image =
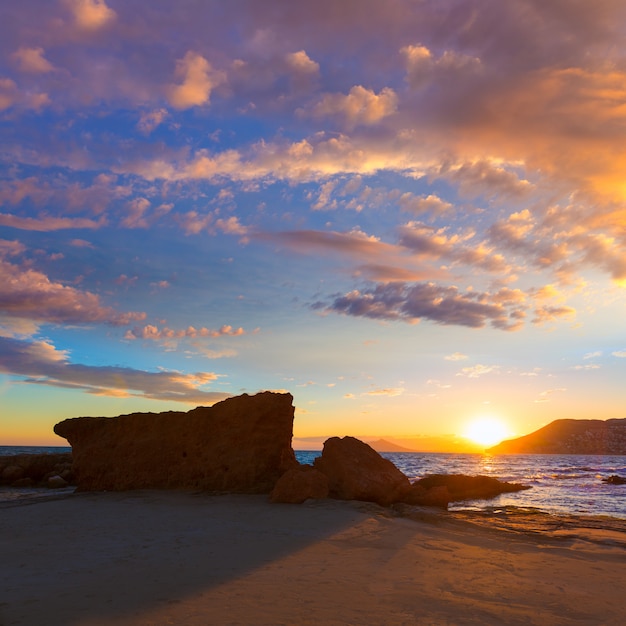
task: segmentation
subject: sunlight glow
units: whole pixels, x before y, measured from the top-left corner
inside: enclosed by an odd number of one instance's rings
[[[478,444],[489,447],[500,442],[509,435],[509,431],[502,421],[496,418],[490,417],[482,417],[471,422],[465,430],[465,437]]]

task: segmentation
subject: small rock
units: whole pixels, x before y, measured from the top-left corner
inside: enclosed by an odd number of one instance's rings
[[[67,481],[57,474],[48,478],[46,485],[48,488],[55,489],[67,487],[68,485]]]

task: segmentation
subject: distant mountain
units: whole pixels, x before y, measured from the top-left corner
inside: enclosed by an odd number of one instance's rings
[[[532,433],[522,437],[504,441],[486,451],[492,454],[583,454],[606,455],[626,455],[626,419],[595,420],[591,419],[560,419],[552,422],[546,426]]]
[[[412,452],[413,450],[409,448],[406,448],[388,441],[384,439],[380,439],[373,441],[367,441],[368,445],[378,452]]]

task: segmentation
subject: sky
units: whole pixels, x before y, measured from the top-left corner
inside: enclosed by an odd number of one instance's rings
[[[296,409],[294,435],[301,444],[331,435],[453,441],[478,418],[496,419],[511,437],[529,433],[557,418],[626,418],[626,4],[621,0],[262,0],[25,0],[0,3],[0,445],[64,445],[51,428],[67,417],[190,409],[243,393],[271,390],[292,392]]]

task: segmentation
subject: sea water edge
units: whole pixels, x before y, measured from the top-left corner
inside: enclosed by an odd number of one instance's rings
[[[530,454],[502,455],[447,453],[392,452],[381,455],[393,462],[411,481],[429,474],[458,474],[491,476],[500,480],[528,485],[532,489],[508,494],[503,494],[493,499],[451,503],[449,510],[487,511],[520,509],[560,515],[604,516],[622,519],[626,519],[626,485],[607,484],[602,481],[612,475],[626,476],[626,456],[594,455],[534,455]],[[20,488],[0,487],[0,502],[21,500],[49,496],[51,491],[44,488]],[[23,454],[38,454],[71,452],[71,447],[11,446],[0,446],[0,456]],[[296,450],[296,457],[301,464],[311,464],[322,452]]]

